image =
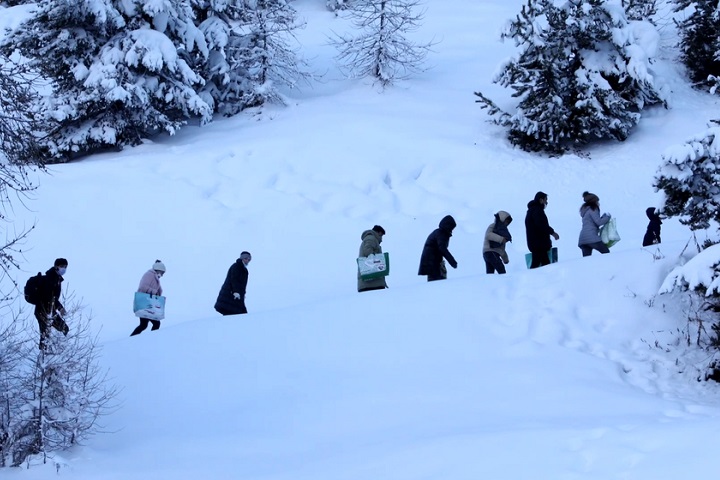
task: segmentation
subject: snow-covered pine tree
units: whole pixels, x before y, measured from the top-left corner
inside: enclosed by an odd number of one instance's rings
[[[20,366],[27,353],[27,349],[21,340],[16,325],[18,325],[17,319],[15,315],[6,326],[0,325],[0,468],[8,466],[13,464],[13,454],[15,442],[18,435],[18,419],[24,406],[19,400],[20,381],[19,383]]]
[[[113,409],[113,400],[117,394],[117,389],[108,383],[105,372],[101,370],[98,363],[99,351],[96,340],[90,332],[90,318],[83,315],[83,307],[74,302],[63,299],[69,313],[64,317],[71,329],[67,337],[51,329],[47,351],[38,350],[35,346],[34,352],[27,351],[24,356],[25,364],[21,366],[15,385],[16,401],[21,404],[14,417],[15,435],[11,451],[14,467],[34,458],[44,463],[51,458],[53,453],[67,449],[78,444],[99,430],[98,419]]]
[[[650,66],[658,33],[649,22],[628,22],[622,7],[617,0],[568,0],[559,4],[552,0],[527,0],[520,13],[503,31],[502,39],[512,38],[521,51],[518,56],[507,61],[493,82],[512,89],[520,101],[514,114],[504,112],[480,92],[475,93],[482,108],[487,108],[495,123],[508,127],[510,141],[525,150],[561,153],[572,145],[581,145],[596,139],[611,139],[624,140],[639,120],[641,110],[648,105],[665,103],[664,93],[657,88]]]
[[[187,63],[191,56],[208,54],[201,31],[195,27],[188,2],[177,0],[150,2],[114,0],[48,0],[39,4],[36,14],[8,36],[2,48],[8,53],[17,49],[52,87],[52,92],[42,99],[42,110],[60,125],[47,136],[47,148],[60,161],[77,152],[91,152],[98,149],[138,144],[144,138],[162,131],[173,133],[190,118],[196,116],[209,121],[212,110],[197,94],[195,89],[203,80]]]
[[[348,13],[359,33],[355,36],[351,34],[337,35],[330,41],[339,51],[337,58],[342,69],[349,78],[372,77],[384,87],[391,85],[397,80],[405,79],[412,75],[425,70],[423,66],[427,55],[433,44],[429,43],[421,44],[409,40],[406,35],[418,29],[425,13],[419,10],[420,0],[365,0],[353,4]]]
[[[234,60],[249,73],[252,89],[245,97],[245,102],[249,105],[258,105],[270,102],[287,103],[280,92],[279,87],[295,88],[300,81],[307,81],[311,75],[306,62],[290,45],[290,41],[296,41],[293,31],[306,26],[297,19],[297,13],[287,0],[244,0],[245,9],[248,16],[245,28],[247,32],[246,43],[234,55]]]
[[[209,53],[206,60],[202,59],[199,68],[205,80],[205,84],[200,91],[200,95],[206,102],[214,107],[214,111],[228,116],[236,114],[246,108],[258,105],[258,98],[254,95],[249,72],[244,62],[249,55],[250,37],[245,26],[249,23],[249,13],[243,0],[205,0],[195,8],[199,28],[203,33],[208,46]]]
[[[682,145],[669,148],[662,156],[663,162],[655,176],[653,185],[658,190],[662,190],[666,196],[662,212],[669,217],[677,216],[682,224],[688,225],[692,231],[708,229],[713,221],[715,226],[720,225],[720,126],[713,126],[703,133],[694,137]]]
[[[699,84],[712,85],[716,88],[720,74],[720,14],[717,0],[674,0],[675,12],[686,12],[687,16],[683,19],[677,21],[680,37],[679,45],[681,52],[681,59],[688,71],[691,80]]]
[[[326,0],[326,5],[329,10],[335,12],[340,10],[344,10],[350,8],[354,2],[359,0]]]
[[[652,22],[654,25],[653,17],[657,12],[657,0],[622,0],[622,5],[625,11],[628,20],[633,20],[642,21],[644,20]]]

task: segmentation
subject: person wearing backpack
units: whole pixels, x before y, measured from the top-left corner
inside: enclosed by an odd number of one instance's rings
[[[64,280],[63,276],[66,272],[68,264],[67,260],[63,258],[57,258],[54,263],[53,267],[48,270],[41,278],[36,293],[36,300],[34,314],[38,322],[40,334],[39,345],[40,350],[46,351],[47,347],[47,340],[50,334],[51,327],[67,335],[69,331],[69,327],[63,318],[67,313],[60,300],[61,294],[61,285]]]

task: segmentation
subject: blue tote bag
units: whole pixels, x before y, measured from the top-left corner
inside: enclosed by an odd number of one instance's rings
[[[133,308],[136,317],[145,318],[152,320],[160,320],[164,319],[165,313],[165,306],[166,298],[163,296],[156,295],[140,292],[135,292]]]

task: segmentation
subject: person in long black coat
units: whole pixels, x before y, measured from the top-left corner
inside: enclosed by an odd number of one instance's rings
[[[530,268],[535,268],[546,265],[550,263],[548,252],[552,247],[551,236],[558,240],[559,236],[550,225],[544,210],[548,203],[548,196],[543,192],[537,192],[533,200],[528,203],[528,209],[525,220],[527,244],[528,248],[532,255],[532,260]]]
[[[251,260],[251,256],[249,252],[243,251],[240,256],[227,272],[226,278],[221,288],[216,302],[214,307],[217,312],[223,315],[247,314],[245,302],[246,289],[248,280],[248,271],[246,267]]]
[[[435,229],[427,238],[422,251],[418,275],[426,275],[428,281],[433,281],[447,278],[447,271],[443,272],[442,264],[443,258],[449,263],[452,268],[457,268],[457,262],[448,250],[449,242],[453,230],[456,226],[456,222],[451,215],[447,215],[439,222],[439,228]]]
[[[646,209],[646,214],[649,220],[646,232],[643,239],[643,246],[648,246],[661,243],[661,239],[660,237],[662,220],[654,207],[650,207]]]

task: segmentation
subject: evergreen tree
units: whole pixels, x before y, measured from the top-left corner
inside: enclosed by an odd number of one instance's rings
[[[482,108],[487,108],[495,123],[508,127],[511,142],[528,151],[564,152],[571,144],[579,145],[598,139],[624,140],[639,120],[641,110],[646,106],[665,102],[663,93],[657,88],[651,71],[649,53],[644,46],[652,44],[645,36],[657,37],[657,31],[648,23],[628,22],[620,5],[607,0],[570,0],[558,5],[552,0],[528,0],[521,12],[502,33],[502,39],[512,38],[522,50],[518,56],[508,61],[493,81],[514,90],[513,96],[521,99],[514,114],[504,112],[480,92],[475,93]]]
[[[717,84],[717,77],[720,77],[720,14],[717,0],[674,0],[676,12],[689,11],[689,16],[677,22],[680,35],[680,41],[681,59],[688,71],[690,77],[693,82],[713,85]]]
[[[7,37],[3,47],[5,52],[19,51],[40,74],[51,83],[52,93],[42,99],[42,109],[48,118],[56,120],[60,125],[47,137],[47,147],[55,157],[65,158],[74,152],[91,152],[97,149],[138,144],[145,137],[163,130],[172,134],[191,117],[199,116],[208,121],[212,110],[196,93],[195,86],[202,84],[202,78],[187,65],[193,55],[207,55],[207,49],[202,35],[194,25],[189,4],[181,0],[154,2],[111,0],[49,0],[39,4],[36,14]]]
[[[206,82],[200,92],[202,98],[218,112],[224,115],[233,115],[248,107],[257,106],[261,100],[255,95],[246,61],[250,53],[250,37],[247,33],[246,28],[250,21],[250,14],[243,0],[208,0],[199,5],[197,14],[200,29],[203,33],[208,46],[209,53],[206,61],[201,60],[200,69]]]
[[[67,337],[51,330],[47,351],[25,348],[22,357],[24,364],[16,365],[10,387],[15,394],[12,424],[12,438],[8,453],[15,467],[34,457],[45,463],[52,454],[79,444],[99,429],[98,420],[113,408],[113,400],[117,394],[117,389],[107,383],[106,375],[98,366],[99,350],[95,339],[90,335],[90,319],[82,314],[82,307],[75,303],[64,300],[64,305],[71,305],[65,318],[71,328]],[[36,345],[36,342],[25,342],[25,345]]]
[[[349,14],[360,33],[356,36],[348,35],[337,35],[331,42],[339,50],[338,59],[347,76],[351,78],[372,77],[384,87],[392,85],[394,81],[407,78],[411,75],[423,71],[423,64],[433,43],[417,44],[407,39],[405,35],[418,29],[423,18],[423,12],[416,12],[420,2],[416,0],[367,0],[353,4]]]
[[[235,52],[234,59],[242,69],[248,72],[251,89],[245,96],[245,104],[250,105],[258,105],[268,102],[286,103],[279,87],[295,88],[300,81],[306,81],[311,76],[307,69],[307,64],[290,46],[289,42],[295,41],[294,30],[305,26],[298,21],[296,11],[287,0],[243,0],[248,22],[245,26],[248,32],[242,47]]]
[[[710,228],[711,221],[720,226],[720,127],[715,126],[696,136],[681,146],[669,149],[663,156],[663,163],[655,177],[654,186],[657,190],[662,190],[665,194],[663,213],[669,217],[678,216],[681,223],[689,226],[692,231]]]

